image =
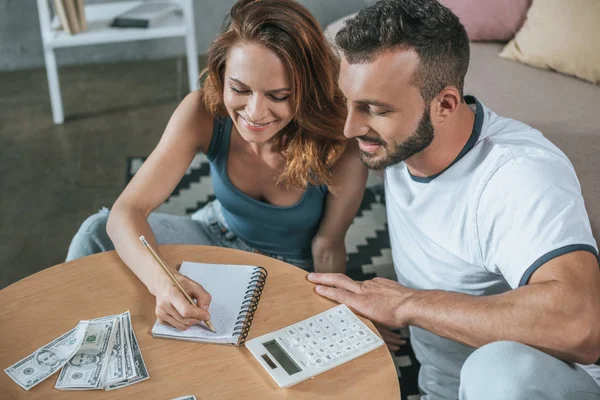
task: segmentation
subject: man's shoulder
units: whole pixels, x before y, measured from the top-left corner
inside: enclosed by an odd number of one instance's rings
[[[574,169],[567,156],[538,130],[522,122],[509,118],[500,116],[487,109],[486,118],[482,131],[480,145],[485,151],[485,159],[488,165],[490,179],[500,183],[504,179],[521,181],[545,179],[552,180],[574,174]]]

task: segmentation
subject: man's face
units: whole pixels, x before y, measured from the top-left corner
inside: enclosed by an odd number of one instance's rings
[[[80,354],[76,354],[70,361],[70,365],[71,364],[75,366],[81,366],[96,362],[96,357],[93,355],[81,353]]]
[[[410,81],[419,64],[418,56],[413,50],[397,50],[385,52],[369,63],[349,64],[345,58],[342,59],[339,81],[339,85],[347,100],[348,115],[344,130],[345,137],[356,138],[359,144],[363,163],[370,169],[382,169],[406,160],[427,148],[433,140],[434,132],[429,113],[429,104],[425,105],[419,90]]]
[[[51,366],[55,365],[58,361],[58,359],[54,353],[47,351],[43,351],[38,354],[37,359],[40,364]]]

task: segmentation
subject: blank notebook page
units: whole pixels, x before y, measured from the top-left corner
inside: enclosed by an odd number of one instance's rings
[[[153,336],[177,339],[219,343],[236,343],[239,337],[234,335],[234,327],[239,320],[243,302],[250,284],[253,275],[258,267],[248,266],[183,262],[179,272],[197,282],[213,297],[209,309],[211,320],[217,332],[213,333],[202,323],[195,325],[184,331],[156,322],[152,330]]]

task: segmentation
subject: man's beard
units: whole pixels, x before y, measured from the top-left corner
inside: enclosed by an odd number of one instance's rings
[[[402,143],[390,145],[394,149],[388,149],[388,144],[380,140],[364,136],[356,138],[366,142],[379,144],[388,150],[386,157],[378,159],[369,153],[360,149],[361,160],[369,169],[376,170],[382,170],[386,168],[399,163],[426,149],[432,142],[434,138],[434,130],[428,110],[426,108],[416,130]]]

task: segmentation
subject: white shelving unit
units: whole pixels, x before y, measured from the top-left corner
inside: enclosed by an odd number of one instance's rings
[[[179,37],[184,39],[185,43],[188,67],[188,76],[190,92],[195,89],[199,73],[198,65],[194,15],[192,0],[170,0],[179,4],[181,11],[163,20],[155,26],[148,28],[111,28],[110,24],[114,17],[142,3],[144,1],[128,1],[86,5],[85,12],[88,27],[86,31],[71,35],[59,28],[56,16],[52,22],[49,4],[49,0],[37,0],[39,17],[50,96],[53,119],[55,124],[63,124],[64,118],[57,65],[55,54],[55,49],[110,43]]]

